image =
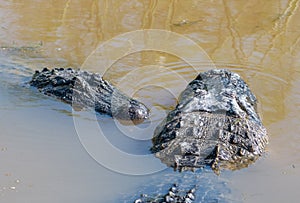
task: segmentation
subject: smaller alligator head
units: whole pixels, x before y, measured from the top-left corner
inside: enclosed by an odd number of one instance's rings
[[[31,85],[36,87],[46,95],[53,96],[65,102],[70,104],[75,108],[81,109],[85,107],[94,108],[96,112],[97,112],[109,115],[121,120],[129,120],[141,122],[149,117],[149,110],[144,104],[128,96],[116,88],[107,81],[102,78],[99,74],[81,70],[75,70],[70,68],[66,69],[62,68],[57,68],[50,70],[45,68],[41,71],[36,71],[30,82]]]

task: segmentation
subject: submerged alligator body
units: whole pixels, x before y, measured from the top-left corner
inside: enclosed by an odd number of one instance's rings
[[[151,196],[145,195],[141,195],[141,198],[138,199],[133,202],[135,203],[192,203],[195,199],[195,193],[196,189],[197,188],[193,187],[186,191],[185,190],[181,190],[179,189],[177,184],[175,182],[169,189],[167,193],[163,195],[159,194]]]
[[[98,74],[80,70],[57,68],[50,70],[45,68],[41,71],[36,71],[29,84],[37,88],[42,92],[47,95],[53,96],[65,102],[70,104],[74,107],[78,107],[82,108],[85,107],[94,108],[97,112],[105,114],[124,120],[143,120],[148,118],[149,114],[148,108],[143,104],[134,99],[130,98],[106,81]]]
[[[234,170],[243,168],[254,162],[263,152],[268,141],[266,130],[263,126],[256,109],[256,98],[247,85],[238,74],[229,71],[224,69],[215,69],[199,74],[186,88],[181,94],[179,100],[178,104],[174,110],[170,112],[163,122],[156,129],[152,140],[153,144],[152,151],[163,163],[180,171],[193,170],[206,166],[210,166],[214,172],[218,174],[221,169],[229,169]],[[139,202],[192,202],[193,200],[186,195],[181,197],[182,201],[176,201],[170,194],[179,199],[168,191],[166,195],[162,195],[160,199],[155,200],[148,198],[139,199]]]

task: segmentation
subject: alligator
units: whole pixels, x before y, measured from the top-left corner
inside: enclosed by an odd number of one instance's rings
[[[257,99],[246,84],[239,75],[228,70],[224,69],[215,69],[199,74],[196,79],[189,83],[185,90],[181,93],[176,108],[170,112],[160,125],[156,128],[152,139],[153,145],[151,150],[160,161],[178,172],[191,171],[195,171],[206,166],[209,167],[218,175],[222,169],[236,170],[246,167],[257,159],[263,153],[268,141],[267,133],[257,112]],[[186,194],[177,194],[172,191],[172,187],[165,195],[146,196],[138,199],[134,202],[144,203],[149,202],[157,203],[164,202],[193,202],[195,196],[190,191],[194,191],[194,187],[191,186],[191,190],[186,192]]]
[[[236,170],[246,167],[257,160],[263,153],[268,141],[267,133],[257,112],[257,99],[239,75],[224,69],[214,69],[200,74],[192,81],[180,95],[176,108],[169,112],[167,116],[156,129],[152,140],[153,144],[151,152],[164,163],[168,166],[182,173],[193,171],[194,175],[189,173],[187,182],[199,179],[199,170],[209,166],[218,175],[222,169]],[[53,96],[71,105],[75,108],[80,107],[94,108],[98,112],[103,113],[124,120],[143,120],[148,118],[149,110],[145,105],[127,96],[106,81],[98,74],[80,70],[57,68],[50,70],[45,68],[41,71],[36,71],[29,83],[45,94]],[[165,194],[145,195],[135,200],[136,203],[156,203],[169,202],[190,203],[204,198],[198,197],[195,191],[200,186],[190,185],[189,189],[180,190],[177,185],[172,185]]]
[[[195,199],[195,194],[196,188],[194,187],[186,191],[185,190],[181,190],[179,189],[177,184],[175,182],[169,189],[167,193],[163,195],[158,194],[155,196],[150,196],[143,194],[142,193],[141,198],[135,200],[134,203],[166,203],[164,202],[170,203],[168,202],[177,203],[192,203]]]
[[[138,121],[146,119],[149,117],[149,109],[142,103],[129,97],[116,88],[97,73],[93,73],[81,70],[75,70],[71,68],[63,69],[65,68],[55,68],[51,70],[45,67],[42,71],[36,71],[33,76],[29,84],[39,89],[43,93],[47,95],[53,96],[67,103],[72,105],[74,109],[83,108],[94,108],[96,112],[109,115],[121,120],[129,120]]]

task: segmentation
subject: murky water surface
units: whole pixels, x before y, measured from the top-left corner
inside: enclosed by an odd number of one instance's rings
[[[0,43],[1,47],[0,68],[0,202],[123,202],[127,199],[131,203],[141,192],[153,193],[160,188],[164,189],[174,182],[186,182],[199,185],[198,201],[215,200],[222,202],[297,202],[299,198],[300,176],[300,129],[299,125],[300,111],[300,17],[299,0],[257,1],[157,1],[129,0],[123,1],[93,0],[75,1],[71,0],[43,1],[0,0]],[[152,174],[156,169],[160,170],[165,167],[149,153],[150,139],[156,126],[176,104],[176,99],[187,83],[196,77],[197,73],[214,67],[227,68],[240,74],[258,97],[260,114],[269,133],[270,141],[265,155],[248,168],[233,172],[225,171],[218,177],[208,170],[196,174],[188,173],[179,174],[169,169]],[[152,112],[151,121],[135,126],[125,125],[106,116],[96,115],[90,112],[75,112],[66,104],[41,94],[26,84],[34,70],[46,67],[72,67],[102,73],[104,77],[128,94],[142,101],[150,107]],[[168,34],[140,32],[135,31],[143,29],[161,29]],[[99,125],[105,137],[100,138]],[[144,172],[151,175],[137,176]],[[107,148],[107,143],[113,144],[111,148]],[[132,154],[136,155],[137,159],[132,160]]]

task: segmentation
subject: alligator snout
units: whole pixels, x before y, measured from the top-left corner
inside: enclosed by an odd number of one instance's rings
[[[144,104],[140,103],[136,104],[138,105],[134,105],[129,108],[129,113],[131,121],[132,120],[144,120],[149,118],[149,110]]]

